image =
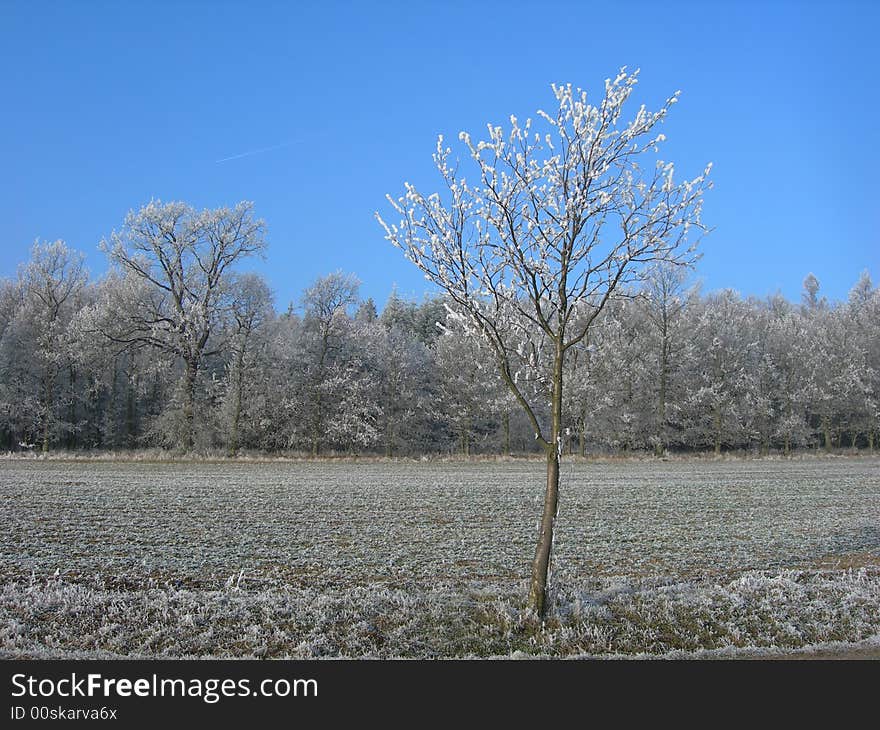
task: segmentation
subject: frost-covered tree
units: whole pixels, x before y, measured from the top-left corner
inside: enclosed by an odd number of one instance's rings
[[[303,394],[307,388],[307,376],[303,342],[304,338],[302,320],[293,312],[288,310],[275,318],[265,329],[266,347],[265,366],[256,380],[262,387],[250,389],[250,401],[248,406],[255,433],[255,446],[269,451],[301,446],[307,442],[308,434],[307,414],[303,401]]]
[[[133,341],[115,341],[110,337],[122,330],[122,325],[136,318],[153,293],[149,282],[113,269],[95,285],[89,303],[79,311],[72,325],[77,343],[76,358],[79,366],[87,376],[91,402],[95,409],[87,428],[89,445],[113,448],[132,448],[143,443],[153,443],[164,446],[177,444],[180,429],[175,425],[168,428],[171,414],[175,381],[175,358],[170,352]]]
[[[864,271],[849,293],[847,301],[834,310],[840,334],[838,367],[841,372],[839,382],[841,402],[837,405],[841,413],[839,426],[841,430],[847,432],[850,446],[856,448],[860,440],[873,450],[876,431],[880,422],[880,401],[878,397],[878,366],[878,354],[880,335],[880,292],[875,288],[868,272]]]
[[[809,377],[804,364],[808,362],[808,337],[805,320],[800,309],[778,295],[769,299],[767,305],[767,321],[765,352],[774,369],[772,440],[780,446],[787,456],[793,448],[807,446],[810,442],[812,433],[807,418],[807,385]]]
[[[689,394],[684,403],[686,436],[692,444],[700,448],[711,447],[715,454],[720,454],[723,447],[736,447],[748,440],[747,427],[750,391],[755,373],[748,366],[755,354],[756,342],[748,337],[753,314],[750,308],[734,290],[723,290],[707,297],[694,315],[690,336],[695,346],[689,350],[690,362],[686,365]]]
[[[412,442],[411,431],[420,425],[418,421],[432,411],[431,402],[432,385],[429,381],[432,370],[429,349],[404,328],[395,323],[387,326],[380,320],[368,322],[356,319],[354,336],[365,357],[373,387],[371,395],[375,402],[378,415],[377,427],[381,433],[385,456],[391,457],[397,454],[403,445],[409,446]]]
[[[244,201],[233,207],[199,211],[186,203],[153,201],[138,211],[129,213],[121,230],[101,243],[112,263],[132,281],[131,288],[140,287],[139,296],[131,297],[124,316],[116,319],[102,333],[114,342],[151,347],[179,359],[182,364],[180,446],[191,449],[195,441],[197,389],[200,374],[206,358],[219,351],[221,343],[215,336],[223,319],[225,285],[236,264],[246,257],[262,254],[265,250],[264,223],[253,217],[253,204]]]
[[[849,293],[846,309],[847,325],[851,332],[854,358],[859,367],[853,392],[852,408],[853,412],[853,428],[862,433],[869,448],[873,453],[880,431],[880,288],[875,287],[867,270],[860,275],[859,280]]]
[[[587,437],[599,397],[600,381],[599,362],[597,357],[596,336],[596,328],[595,324],[589,337],[584,339],[577,347],[572,348],[567,359],[565,377],[567,385],[565,392],[565,400],[563,404],[565,420],[571,431],[568,435],[569,453],[573,452],[573,440],[577,437],[579,453],[583,458],[587,452]],[[598,324],[605,320],[604,316],[599,320]]]
[[[227,287],[227,340],[226,354],[228,358],[225,377],[226,391],[223,406],[227,449],[230,454],[236,454],[240,448],[243,414],[249,407],[252,398],[246,398],[249,389],[259,377],[257,367],[264,342],[260,337],[266,326],[274,317],[272,293],[262,276],[252,273],[234,276]]]
[[[351,323],[348,311],[355,306],[360,282],[353,275],[338,271],[317,279],[305,291],[302,298],[303,311],[304,357],[303,369],[306,376],[303,407],[306,412],[312,456],[319,456],[326,425],[326,410],[334,404],[330,399],[332,391],[342,385],[344,367],[338,355],[343,348]]]
[[[431,346],[443,332],[443,326],[446,321],[446,305],[442,297],[427,297],[420,303],[403,300],[394,288],[382,312],[380,319],[387,328],[396,327],[418,340],[427,346]]]
[[[434,370],[438,395],[437,406],[439,414],[455,433],[461,454],[466,457],[472,454],[475,438],[488,435],[494,428],[506,402],[491,354],[485,342],[468,336],[452,327],[448,327],[437,341],[434,348]]]
[[[568,85],[552,86],[558,108],[552,113],[538,112],[539,121],[511,119],[507,130],[489,124],[487,139],[475,142],[468,133],[459,134],[470,161],[456,161],[440,136],[433,159],[444,183],[443,193],[423,194],[408,182],[403,197],[387,197],[401,221],[388,224],[377,214],[388,238],[446,294],[472,334],[483,338],[493,352],[500,375],[530,420],[536,440],[545,451],[547,476],[543,512],[530,581],[529,604],[540,616],[545,614],[548,576],[558,504],[560,455],[566,426],[563,421],[565,355],[585,339],[593,322],[619,289],[639,282],[653,263],[691,264],[696,254],[691,234],[701,232],[700,211],[709,168],[696,178],[676,183],[672,164],[648,157],[666,138],[656,130],[678,97],[677,92],[655,113],[642,106],[629,121],[622,121],[623,108],[636,85],[637,75],[622,70],[615,79],[606,81],[604,97],[591,104],[586,92]]]
[[[824,307],[828,304],[825,299],[819,297],[820,283],[816,276],[812,273],[808,273],[804,279],[802,285],[802,293],[801,297],[802,307],[806,310],[814,310]]]
[[[62,241],[34,243],[30,260],[19,272],[20,303],[11,321],[10,343],[17,351],[18,371],[16,378],[22,410],[38,416],[40,449],[46,453],[60,426],[72,433],[76,426],[75,417],[68,409],[72,402],[71,381],[75,382],[77,376],[70,333],[70,323],[82,303],[81,296],[88,282],[83,255],[71,249]],[[62,393],[62,381],[66,375],[68,388]]]
[[[847,324],[846,312],[838,307],[832,307],[825,298],[819,299],[817,294],[819,287],[818,281],[811,275],[805,279],[802,312],[806,326],[808,345],[805,354],[807,379],[806,384],[811,424],[817,429],[824,449],[830,451],[841,444],[841,438],[848,425],[848,410],[851,406],[854,391],[859,388],[860,370],[862,364],[857,356],[857,344],[853,339]]]
[[[650,439],[657,454],[663,453],[669,445],[670,416],[669,412],[670,392],[674,385],[673,377],[679,349],[684,346],[682,334],[682,315],[687,302],[687,296],[685,290],[686,270],[666,263],[655,266],[646,282],[639,300],[641,308],[650,324],[649,337],[652,355],[649,359],[655,363],[655,411]]]
[[[22,327],[19,315],[23,307],[23,291],[20,279],[0,279],[0,424],[4,445],[10,450],[18,448],[20,443],[31,443],[39,429],[39,405],[34,393],[38,391],[32,378],[31,350],[22,350],[21,342],[34,339],[21,331]]]

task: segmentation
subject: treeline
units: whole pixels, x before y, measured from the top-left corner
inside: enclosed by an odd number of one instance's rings
[[[0,281],[0,449],[13,450],[166,448],[187,450],[410,455],[446,453],[523,453],[537,450],[528,424],[500,381],[492,356],[480,341],[462,334],[442,297],[409,302],[392,293],[380,312],[372,299],[360,300],[356,277],[338,272],[316,280],[287,311],[276,312],[270,288],[258,274],[237,272],[239,261],[264,249],[262,222],[253,219],[250,204],[201,213],[183,204],[152,203],[126,219],[123,229],[102,243],[112,265],[104,277],[90,281],[80,255],[62,242],[36,244],[15,278]],[[826,302],[813,275],[806,277],[802,300],[743,298],[733,290],[706,294],[687,287],[681,270],[658,267],[648,286],[611,304],[567,363],[566,449],[574,452],[750,449],[763,452],[810,448],[874,447],[880,428],[880,294],[865,272],[843,303]]]

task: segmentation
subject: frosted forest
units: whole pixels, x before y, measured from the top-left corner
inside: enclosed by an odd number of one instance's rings
[[[337,271],[315,281],[298,300],[279,309],[260,275],[225,269],[209,283],[196,259],[180,261],[179,278],[192,300],[177,308],[163,285],[120,263],[99,279],[90,278],[77,251],[59,242],[37,243],[16,278],[0,281],[0,448],[9,451],[164,449],[221,455],[254,452],[312,455],[374,455],[385,456],[530,454],[539,450],[528,422],[500,379],[488,348],[457,325],[448,298],[438,295],[411,302],[390,292],[386,302],[359,299],[357,277]],[[789,452],[806,449],[874,449],[880,429],[880,293],[866,272],[853,286],[847,301],[826,301],[816,275],[805,276],[801,301],[743,296],[734,291],[701,292],[680,268],[658,266],[643,284],[610,304],[566,361],[565,452],[582,455],[633,452]],[[154,204],[128,219],[129,235],[144,217],[172,215],[253,221],[250,206],[201,213],[181,204]],[[121,261],[120,249],[107,248],[112,261]]]

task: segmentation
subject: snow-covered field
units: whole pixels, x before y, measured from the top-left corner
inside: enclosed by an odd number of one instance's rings
[[[366,462],[169,463],[0,460],[0,657],[220,656],[225,657],[405,656],[723,656],[880,643],[880,458],[830,458],[795,460],[586,463],[564,463],[553,584],[553,615],[542,628],[523,607],[542,494],[543,465],[530,461],[467,463]]]

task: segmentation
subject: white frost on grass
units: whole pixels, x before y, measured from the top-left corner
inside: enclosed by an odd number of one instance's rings
[[[868,640],[880,631],[880,460],[861,459],[758,463],[567,464],[557,536],[551,616],[544,629],[523,608],[529,559],[534,547],[535,496],[541,489],[540,463],[452,464],[370,463],[168,464],[7,461],[0,471],[0,652],[5,656],[292,657],[659,656],[791,650]]]
[[[0,590],[0,651],[4,657],[144,656],[162,658],[203,657],[315,658],[336,657],[428,658],[494,656],[670,656],[711,652],[788,651],[812,646],[849,645],[880,635],[880,568],[839,571],[750,572],[722,585],[712,581],[668,583],[646,580],[619,591],[619,581],[593,580],[589,585],[558,588],[554,615],[543,628],[521,607],[521,584],[409,586],[395,589],[382,585],[320,590],[289,586],[253,589],[114,588],[97,579],[88,584],[54,579],[7,582]]]

